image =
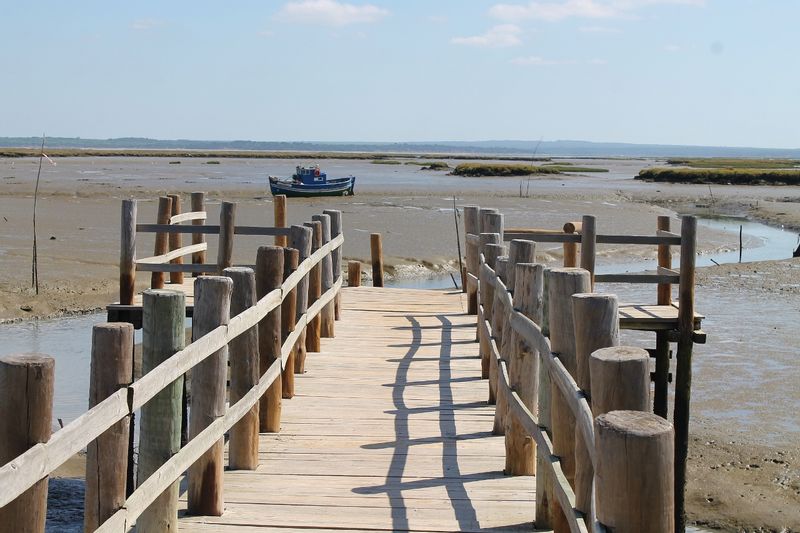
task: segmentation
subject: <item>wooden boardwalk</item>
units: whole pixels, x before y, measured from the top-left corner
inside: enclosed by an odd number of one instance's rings
[[[342,320],[336,323],[336,338],[323,340],[321,353],[308,353],[305,376],[297,376],[295,398],[283,401],[282,433],[260,435],[261,466],[255,471],[225,471],[225,511],[222,517],[185,517],[185,493],[181,497],[180,528],[185,531],[345,530],[380,531],[531,531],[534,514],[534,478],[504,476],[504,439],[491,435],[494,407],[486,404],[488,385],[480,379],[480,361],[475,335],[475,317],[466,315],[466,301],[461,293],[361,287],[342,289]]]

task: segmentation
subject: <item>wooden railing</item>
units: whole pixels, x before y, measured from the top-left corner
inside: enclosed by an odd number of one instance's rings
[[[311,254],[301,261],[295,270],[286,276],[281,268],[279,274],[283,280],[251,306],[228,320],[227,308],[210,310],[221,316],[218,324],[186,347],[177,351],[135,382],[120,387],[46,441],[38,443],[0,468],[0,510],[6,510],[21,501],[21,496],[50,475],[53,471],[121,421],[125,420],[193,369],[197,371],[201,364],[241,336],[280,311],[282,303],[291,295],[297,295],[297,318],[293,331],[285,332],[283,343],[278,331],[279,353],[272,354],[273,362],[259,372],[260,377],[244,396],[234,402],[176,453],[170,457],[145,479],[140,479],[136,490],[98,521],[97,531],[127,531],[136,519],[206,453],[261,400],[266,391],[279,380],[282,372],[294,372],[291,357],[306,333],[306,327],[318,320],[323,309],[331,309],[342,285],[341,269],[333,266],[332,260],[341,256],[338,252],[344,241],[340,212],[328,210],[313,223],[307,223],[313,230],[299,226],[284,230],[262,232],[240,227],[240,233],[261,235],[290,234],[298,228],[313,236],[317,244]],[[214,226],[135,225],[135,203],[126,200],[123,204],[123,236],[126,229],[166,232],[185,230],[216,232]],[[326,284],[324,292],[309,297],[307,309],[302,286],[308,287],[309,275],[313,284]],[[182,309],[172,317],[176,331],[184,331]],[[164,257],[139,260],[138,265],[158,264],[165,268]],[[201,220],[199,213],[186,213],[172,221]],[[41,512],[46,503],[46,490],[43,499],[37,496],[36,508],[25,512]],[[173,252],[193,253],[202,247],[196,244]],[[217,372],[213,378],[221,381],[224,392],[225,372]],[[144,346],[154,341],[145,327]],[[127,457],[127,436],[124,449],[116,450],[116,455]],[[200,277],[194,284],[203,284],[215,279]],[[221,492],[223,487],[208,487],[204,490]],[[139,442],[155,436],[142,434]],[[205,391],[195,390],[198,400]],[[132,347],[132,327],[128,345]],[[126,244],[123,238],[123,257],[126,251]],[[195,306],[206,305],[201,301],[196,301]],[[145,297],[145,315],[149,311]],[[109,365],[112,354],[106,354]],[[155,295],[165,292],[150,290]],[[195,309],[195,317],[203,310]],[[281,412],[277,407],[278,424]],[[133,209],[134,217],[127,216]],[[183,270],[192,265],[181,265]],[[336,234],[329,235],[332,227]]]

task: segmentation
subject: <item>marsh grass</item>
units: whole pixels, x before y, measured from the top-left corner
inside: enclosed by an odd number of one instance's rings
[[[673,165],[687,166],[692,168],[715,169],[727,168],[728,169],[792,169],[800,166],[800,161],[796,160],[786,159],[746,158],[674,158],[666,160],[668,164]]]
[[[389,165],[398,165],[402,164],[400,161],[391,159],[375,159],[371,161],[372,164]]]
[[[481,163],[463,163],[456,166],[452,173],[454,175],[473,177],[494,176],[525,176],[541,174],[561,174],[560,170],[552,166],[538,166],[521,164]]]
[[[733,185],[800,185],[800,170],[785,170],[777,169],[771,170],[749,169],[745,168],[739,169],[728,169],[720,168],[716,169],[660,168],[648,168],[641,171],[635,179],[645,181],[675,183]]]

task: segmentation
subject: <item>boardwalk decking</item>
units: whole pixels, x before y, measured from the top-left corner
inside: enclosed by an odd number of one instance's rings
[[[255,471],[226,471],[224,483],[225,513],[220,517],[189,517],[181,510],[182,531],[350,530],[409,531],[531,531],[534,512],[534,477],[504,477],[504,438],[491,435],[494,408],[486,404],[487,384],[480,380],[480,363],[475,335],[475,317],[466,315],[466,302],[460,293],[362,287],[342,290],[342,320],[336,323],[336,338],[323,340],[322,353],[308,353],[305,376],[297,376],[295,398],[283,401],[282,433],[260,435],[261,466]]]

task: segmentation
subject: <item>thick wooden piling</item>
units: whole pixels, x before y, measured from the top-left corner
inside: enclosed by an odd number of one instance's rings
[[[479,227],[480,208],[477,206],[463,206],[464,220],[465,246],[465,261],[467,274],[470,274],[476,278],[479,276],[479,254],[477,238],[480,232]],[[468,308],[468,314],[476,315],[478,311],[477,292],[478,288],[476,283],[469,276],[465,276],[465,286],[467,294]]]
[[[0,464],[4,465],[37,444],[47,442],[51,436],[55,362],[53,358],[46,355],[34,353],[25,353],[0,357]],[[48,477],[43,478],[13,501],[0,509],[0,533],[37,533],[45,531],[48,489]]]
[[[184,378],[180,377],[158,393],[141,408],[141,416],[137,481],[139,486],[180,449],[181,415],[181,402]],[[181,292],[158,289],[151,289],[143,292],[143,304],[142,371],[145,375],[185,346],[184,314],[185,310],[185,295]],[[137,519],[137,531],[144,533],[171,531],[177,531],[177,515],[179,483],[176,479]]]
[[[120,288],[120,304],[127,305],[132,305],[135,291],[135,272],[137,208],[136,200],[130,199],[122,200],[121,217],[120,264],[119,284]]]
[[[335,319],[335,304],[332,299],[329,303],[324,306],[320,313],[320,333],[321,337],[328,338],[334,337]],[[321,293],[324,293],[332,287],[334,282],[332,254],[328,253],[322,260],[320,269],[321,285]],[[331,227],[330,216],[326,214],[312,215],[312,220],[321,223],[321,246],[328,244],[331,239]]]
[[[578,244],[573,242],[565,242],[563,245],[563,267],[578,267]],[[566,234],[571,234],[580,233],[582,230],[582,222],[566,222],[563,227],[563,232]]]
[[[496,270],[497,264],[497,259],[505,255],[505,246],[501,244],[487,244],[482,246],[482,253],[484,254],[485,260],[487,265],[494,270]],[[499,234],[492,234],[496,236]]]
[[[226,268],[232,266],[233,249],[235,225],[235,216],[236,204],[229,202],[222,202],[220,209],[220,225],[217,264],[219,274]]]
[[[384,269],[383,262],[382,239],[380,233],[371,233],[370,237],[371,259],[372,265],[373,287],[384,287]]]
[[[674,468],[675,492],[675,524],[677,531],[685,531],[685,503],[686,465],[688,454],[688,442],[692,372],[692,361],[694,325],[695,268],[696,252],[696,218],[691,216],[683,216],[681,226],[680,277],[678,326],[679,339],[677,348],[674,410],[675,454]]]
[[[287,228],[287,199],[286,195],[273,195],[274,217],[274,226],[277,228]],[[288,246],[288,239],[286,235],[275,235],[274,242],[275,246],[284,247]]]
[[[649,393],[650,389],[649,366],[649,355],[645,349],[625,346],[613,346],[595,350],[591,353],[589,362],[591,378],[591,405],[593,416],[597,417],[608,412],[616,410],[649,411]]]
[[[225,414],[228,348],[224,346],[196,365],[191,374],[192,393],[189,426],[190,440],[195,438],[210,425]],[[212,444],[188,470],[187,511],[191,514],[207,516],[221,516],[224,509],[223,486],[224,458],[224,439],[220,438]],[[192,322],[192,338],[194,342],[220,326],[229,324],[231,299],[233,284],[231,278],[224,276],[200,276],[194,282],[194,310]]]
[[[170,251],[178,249],[182,247],[182,233],[170,233],[168,238]],[[170,194],[169,197],[172,200],[171,205],[171,216],[175,216],[181,214],[181,197],[177,194]],[[183,284],[184,276],[183,272],[170,272],[170,283],[175,284]],[[171,260],[169,263],[179,265],[183,264],[183,257],[178,257]]]
[[[205,212],[205,192],[192,192],[190,198],[192,212]],[[192,264],[205,264],[206,260],[206,250],[192,253]],[[192,244],[194,245],[206,242],[205,234],[199,233],[192,233]],[[193,226],[201,226],[205,224],[205,221],[201,219],[196,219],[191,221]],[[194,278],[201,274],[196,272],[192,274]]]
[[[480,215],[481,221],[481,233],[498,233],[501,237],[501,243],[504,230],[504,216],[495,209],[490,208],[488,209],[481,209]]]
[[[576,384],[587,396],[591,398],[590,357],[591,353],[599,349],[619,345],[619,326],[618,303],[616,295],[585,293],[572,295],[575,339],[576,373]],[[578,430],[575,435],[575,482],[576,508],[588,516],[592,505],[592,493],[594,474],[591,457],[591,451],[586,446],[584,438]],[[624,381],[619,384],[625,386]]]
[[[169,224],[172,211],[172,198],[168,196],[159,197],[156,223],[165,225]],[[155,235],[154,248],[154,256],[166,254],[169,250],[169,234],[165,232],[157,232]],[[164,272],[152,272],[150,288],[155,289],[160,289],[164,288]]]
[[[320,314],[308,321],[306,337],[306,352],[319,352],[321,349],[321,317]],[[309,274],[309,282],[308,303],[309,307],[319,299],[321,295],[322,279],[322,265],[319,261],[312,268]],[[315,221],[304,223],[313,230],[312,237],[312,253],[316,252],[322,245],[322,225],[320,221]]]
[[[258,248],[256,266],[256,286],[257,296],[259,301],[273,290],[281,287],[283,276],[283,265],[284,255],[283,248],[274,246],[262,246]],[[279,361],[281,357],[281,306],[278,306],[267,314],[260,322],[258,331],[260,360],[260,375],[264,374],[274,362]],[[260,420],[260,431],[275,433],[280,431],[280,426],[282,402],[282,379],[279,375],[260,400],[259,416]]]
[[[594,216],[586,215],[582,217],[581,238],[580,267],[590,273],[591,291],[594,287],[595,259],[596,259],[596,220]]]
[[[259,362],[258,327],[254,326],[229,342],[230,380],[230,404],[234,404],[259,382]],[[229,446],[229,467],[233,470],[255,470],[258,466],[259,438],[259,404],[258,402],[230,429]],[[256,293],[255,271],[247,267],[228,267],[222,273],[233,280],[230,313],[231,319],[257,303]]]
[[[517,337],[510,355],[509,373],[510,385],[531,412],[536,413],[538,409],[539,352],[533,349],[521,338]],[[544,266],[539,264],[519,263],[515,265],[515,289],[513,297],[513,306],[537,324],[541,321],[543,280]],[[506,453],[506,472],[512,475],[536,475],[536,446],[532,439],[512,415],[505,419]]]
[[[281,344],[283,344],[291,333],[295,330],[297,314],[297,288],[293,287],[285,296],[281,306]],[[290,399],[294,396],[295,386],[294,372],[295,368],[296,352],[296,345],[291,348],[282,372],[282,398],[286,399]],[[297,269],[299,261],[299,251],[293,248],[284,248],[284,262],[283,279],[284,281]]]
[[[655,414],[635,411],[613,411],[595,418],[595,446],[597,461],[596,492],[598,521],[616,533],[671,533],[675,531],[673,467],[674,453],[674,436],[672,424]]]
[[[130,416],[126,416],[108,429],[87,447],[84,516],[84,530],[89,533],[94,530],[123,506],[126,496],[127,468],[129,441]],[[89,404],[90,409],[124,387],[131,384],[133,372],[134,330],[132,324],[118,322],[98,324],[93,327],[92,336],[90,375]]]
[[[668,414],[668,390],[670,358],[669,349],[669,331],[656,331],[656,337],[653,412],[666,419]],[[658,248],[658,267],[672,269],[672,263],[670,245],[660,244]],[[670,305],[672,301],[671,295],[672,289],[671,284],[659,284],[657,290],[657,305]],[[670,216],[659,216],[657,220],[657,231],[670,231]]]
[[[572,294],[590,292],[591,283],[589,272],[583,269],[573,268],[551,269],[547,274],[549,297],[549,321],[551,348],[569,373],[575,378],[577,373],[574,320],[572,308]],[[560,457],[563,471],[571,487],[575,487],[575,432],[576,420],[566,400],[559,389],[551,386],[551,401],[552,441],[555,455]],[[561,532],[564,528],[564,515],[559,507],[552,517],[554,530]],[[553,501],[553,507],[558,507],[557,502]]]
[[[299,256],[299,262],[301,263],[310,256],[312,244],[312,229],[301,225],[293,225],[290,229],[290,246],[298,250]],[[305,275],[296,286],[296,319],[299,319],[306,311],[308,307],[309,281],[310,275]],[[303,329],[299,336],[295,349],[295,362],[294,371],[301,374],[304,372],[304,368],[306,356],[306,346],[307,328],[303,325]]]
[[[342,234],[343,230],[342,221],[342,213],[340,210],[326,209],[322,212],[330,217],[330,228],[331,240]],[[332,252],[333,278],[334,282],[342,275],[342,264],[343,245],[341,245]],[[340,320],[341,296],[341,291],[338,291],[334,299],[334,315],[335,320]]]
[[[348,286],[353,287],[361,287],[361,262],[359,261],[352,260],[348,262]]]
[[[507,281],[507,286],[510,292],[514,293],[516,286],[516,265],[522,263],[535,263],[535,257],[536,243],[532,241],[519,239],[513,239],[509,246],[508,263],[506,275]]]

